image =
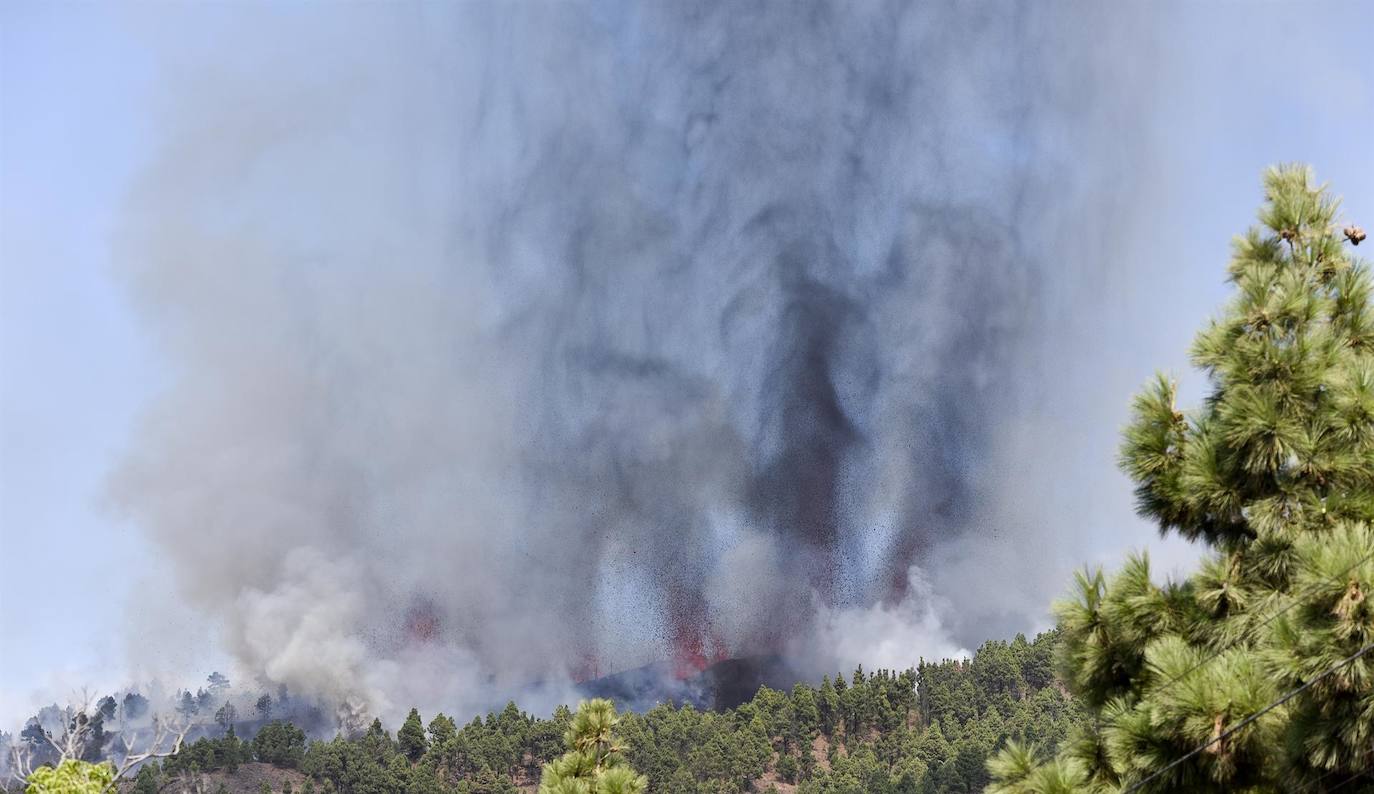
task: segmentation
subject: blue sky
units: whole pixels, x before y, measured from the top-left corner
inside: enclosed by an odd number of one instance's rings
[[[136,409],[155,384],[156,368],[109,272],[109,237],[128,182],[143,156],[139,142],[146,132],[139,104],[151,66],[108,9],[6,5],[3,13],[0,73],[0,471],[0,553],[4,584],[0,586],[0,632],[6,648],[0,667],[0,710],[6,716],[15,689],[65,687],[95,674],[99,657],[123,655],[123,640],[103,627],[122,622],[127,581],[116,572],[143,569],[152,552],[138,535],[102,508],[102,477],[130,429]]]
[[[149,156],[154,89],[161,77],[157,59],[126,17],[108,5],[6,3],[0,11],[0,635],[0,721],[7,722],[31,706],[37,692],[55,696],[83,684],[117,684],[127,643],[117,630],[132,608],[131,593],[162,593],[157,555],[136,530],[110,513],[102,499],[103,480],[132,431],[137,413],[164,374],[111,272],[110,243],[129,184]],[[1156,323],[1121,355],[1132,367],[1123,377],[1138,382],[1146,373],[1134,361],[1183,370],[1185,346],[1196,328],[1227,294],[1220,278],[1230,237],[1250,224],[1258,199],[1258,174],[1267,163],[1305,159],[1344,196],[1347,214],[1374,229],[1374,56],[1369,55],[1368,5],[1229,4],[1172,6],[1166,11],[1175,19],[1153,65],[1164,87],[1152,123],[1167,164],[1166,194],[1149,204],[1160,232],[1158,255],[1187,263],[1166,271],[1185,276],[1170,292],[1170,306],[1149,308]],[[1160,294],[1142,280],[1142,294]],[[1152,541],[1144,531],[1137,546]]]

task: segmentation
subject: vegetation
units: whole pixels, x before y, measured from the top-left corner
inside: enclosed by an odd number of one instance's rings
[[[1123,447],[1122,466],[1135,482],[1141,514],[1212,549],[1196,573],[1182,582],[1155,583],[1145,556],[1133,557],[1109,580],[1100,572],[1079,576],[1076,595],[1057,608],[1064,634],[1061,674],[1095,719],[1050,763],[1023,746],[1011,746],[992,764],[999,781],[993,792],[1123,791],[1321,791],[1374,782],[1374,605],[1374,410],[1374,312],[1368,268],[1348,254],[1364,235],[1355,226],[1337,230],[1337,202],[1300,166],[1268,171],[1260,226],[1236,240],[1229,275],[1237,294],[1222,316],[1197,335],[1192,360],[1209,376],[1211,391],[1200,409],[1188,414],[1178,410],[1176,385],[1161,376],[1137,398]]]
[[[925,663],[905,671],[856,671],[783,692],[765,688],[738,708],[715,712],[664,703],[642,714],[618,715],[611,701],[593,700],[543,719],[523,713],[513,704],[462,726],[440,713],[427,723],[412,708],[394,738],[378,719],[357,735],[310,742],[302,728],[272,715],[292,712],[287,691],[259,697],[251,742],[236,736],[236,709],[222,697],[229,683],[216,673],[206,691],[182,693],[176,709],[184,716],[213,714],[221,732],[183,745],[183,730],[166,753],[161,728],[148,751],[115,767],[96,763],[111,742],[105,726],[143,717],[148,702],[134,694],[48,715],[55,737],[36,718],[18,737],[26,759],[40,765],[28,778],[28,792],[104,792],[137,767],[127,791],[149,794],[214,773],[222,789],[250,763],[301,783],[292,794],[509,794],[537,789],[542,794],[727,794],[754,791],[811,794],[1158,792],[1374,791],[1374,502],[1374,309],[1369,272],[1347,249],[1365,237],[1356,227],[1337,228],[1337,204],[1304,167],[1268,171],[1260,226],[1236,240],[1229,275],[1237,294],[1222,316],[1201,331],[1191,352],[1212,387],[1201,407],[1188,414],[1177,408],[1177,384],[1161,376],[1137,398],[1121,455],[1144,515],[1208,549],[1197,571],[1182,581],[1155,582],[1145,555],[1133,556],[1110,578],[1100,570],[1078,575],[1073,596],[1056,606],[1060,627],[1035,638],[987,642],[969,659]]]
[[[513,794],[518,791],[610,793],[651,791],[689,794],[781,790],[810,794],[883,794],[887,792],[977,792],[988,782],[987,758],[1009,740],[1032,741],[1055,748],[1084,717],[1050,672],[1059,633],[1050,631],[1029,642],[1024,637],[987,643],[969,659],[926,663],[899,673],[883,670],[826,677],[819,686],[797,685],[788,693],[763,687],[749,703],[719,713],[665,703],[642,714],[617,715],[610,701],[590,701],[575,713],[561,706],[549,719],[531,717],[512,705],[461,726],[443,713],[424,724],[418,710],[411,710],[394,739],[377,719],[360,735],[310,742],[290,721],[269,721],[248,741],[237,736],[232,725],[216,737],[201,737],[162,761],[143,764],[128,789],[142,794],[201,786],[209,775],[238,791],[256,791],[248,772],[266,765],[296,779],[295,794],[414,792],[421,794]]]
[[[69,706],[63,710],[54,705],[46,708],[21,731],[19,743],[14,745],[9,735],[0,731],[0,748],[4,753],[0,765],[26,794],[55,794],[62,792],[101,794],[115,791],[125,776],[151,759],[174,756],[182,749],[186,731],[154,717],[146,722],[139,731],[124,731],[127,712],[111,697],[104,697],[94,705]],[[120,732],[113,735],[107,732],[107,723],[119,723]],[[60,726],[54,731],[45,728],[41,716]],[[125,700],[137,710],[141,699]]]
[[[615,732],[620,719],[611,700],[594,699],[581,704],[565,735],[568,752],[544,766],[539,790],[540,794],[641,794],[647,789],[647,778],[636,773],[626,762],[624,756],[625,746]]]
[[[40,767],[29,776],[29,784],[26,789],[26,794],[103,794],[114,784],[115,770],[107,763],[96,764],[76,759],[67,759],[54,767],[50,766]]]

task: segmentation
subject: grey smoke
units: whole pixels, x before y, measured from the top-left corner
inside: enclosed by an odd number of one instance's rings
[[[1101,268],[1129,210],[1151,147],[1137,120],[1152,100],[1152,82],[1138,70],[1153,44],[1141,15],[1084,3],[481,3],[296,9],[271,17],[213,8],[191,23],[186,15],[146,21],[164,63],[158,151],[130,202],[119,251],[131,293],[172,372],[112,482],[112,493],[174,563],[179,594],[221,627],[225,644],[250,674],[318,698],[384,711],[419,703],[478,703],[492,691],[544,682],[552,699],[570,677],[670,658],[686,633],[709,654],[787,651],[820,667],[871,649],[885,660],[940,655],[1037,622],[1060,583],[1060,567],[1005,581],[1011,562],[1049,553],[1044,499],[1021,457],[1072,465],[1055,443],[1072,410],[1085,317],[1064,318],[1112,277]]]

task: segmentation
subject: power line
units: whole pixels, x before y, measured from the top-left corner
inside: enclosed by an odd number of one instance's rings
[[[1328,583],[1324,580],[1295,595],[1290,602],[1260,622],[1249,626],[1244,632],[1202,659],[1185,671],[1156,686],[1156,688],[1168,687],[1200,669],[1222,654],[1236,646],[1302,602],[1305,596],[1312,594]],[[1160,774],[1193,756],[1212,743],[1219,741],[1246,724],[1242,722],[1226,733],[1217,737],[1207,744],[1197,749],[1123,793],[1130,794]],[[1361,565],[1374,559],[1374,549],[1371,552],[1331,578],[1336,579],[1346,576]],[[1323,673],[1324,676],[1368,651],[1368,646],[1358,654],[1340,663],[1334,668]],[[1249,718],[1253,720],[1277,704],[1271,704],[1264,710]],[[1345,785],[1356,778],[1350,778],[1340,785]],[[1329,772],[1317,781],[1323,780],[1332,773]],[[1288,694],[1285,698],[1295,695],[1296,691]],[[1315,683],[1320,677],[1307,684]]]
[[[1209,747],[1229,737],[1247,725],[1306,690],[1344,666],[1354,661],[1374,649],[1374,642],[1366,645],[1355,653],[1329,667],[1315,678],[1290,691],[1220,734],[1194,749],[1143,780],[1131,786],[1122,794],[1132,794],[1155,779],[1200,753]]]

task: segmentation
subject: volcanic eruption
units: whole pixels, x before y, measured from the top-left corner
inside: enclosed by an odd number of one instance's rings
[[[171,373],[110,485],[116,500],[171,560],[180,599],[216,621],[226,647],[250,674],[317,698],[385,711],[424,701],[450,709],[505,698],[514,688],[596,677],[661,661],[684,679],[727,657],[781,655],[806,675],[834,662],[836,616],[852,611],[917,627],[910,660],[959,650],[921,567],[988,520],[982,493],[1000,429],[1035,409],[1053,316],[1045,297],[1048,259],[1065,273],[1097,251],[1079,219],[1100,209],[1108,175],[1074,171],[1065,149],[1133,152],[1134,136],[1111,112],[1130,93],[1108,45],[1129,28],[1115,11],[1087,10],[1101,25],[1062,26],[1057,6],[905,3],[702,3],[452,4],[399,14],[375,5],[319,20],[305,13],[267,31],[228,11],[214,35],[180,29],[157,39],[170,69],[155,126],[159,146],[128,205],[118,240],[122,276]]]

